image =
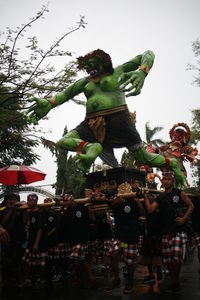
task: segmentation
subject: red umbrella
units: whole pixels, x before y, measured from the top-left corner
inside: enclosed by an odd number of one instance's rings
[[[29,184],[33,182],[35,182],[40,181],[45,179],[46,174],[39,170],[35,168],[29,166],[21,165],[11,165],[11,166],[0,168],[0,183],[4,184],[5,185],[12,185]]]

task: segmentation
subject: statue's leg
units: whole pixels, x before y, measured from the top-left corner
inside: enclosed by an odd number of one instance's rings
[[[143,147],[138,150],[136,150],[133,152],[135,160],[140,163],[146,165],[148,165],[154,167],[169,167],[174,173],[176,184],[178,186],[184,186],[185,184],[186,179],[180,168],[178,161],[174,158],[169,158],[162,156],[164,155],[153,153],[151,153],[147,152]]]
[[[74,130],[68,133],[59,140],[56,145],[58,149],[62,149],[70,151],[74,151],[79,153],[77,163],[80,170],[88,172],[92,164],[102,151],[102,147],[100,143],[91,143],[84,141],[79,137],[78,133]]]

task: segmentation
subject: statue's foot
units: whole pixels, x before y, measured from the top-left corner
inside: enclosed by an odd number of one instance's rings
[[[89,143],[85,145],[84,151],[87,153],[83,154],[83,153],[78,155],[77,164],[78,164],[78,168],[84,172],[89,172],[90,168],[92,164],[101,152],[102,151],[102,147],[101,144],[97,143]]]
[[[78,156],[78,160],[77,158],[76,162],[78,166],[78,169],[84,172],[88,173],[92,164],[95,161],[90,159],[89,159],[87,155],[85,154],[79,154]]]
[[[182,172],[181,170],[178,162],[177,159],[173,158],[170,158],[170,164],[169,164],[174,173],[175,180],[176,182],[176,186],[183,187],[186,185],[186,178]]]

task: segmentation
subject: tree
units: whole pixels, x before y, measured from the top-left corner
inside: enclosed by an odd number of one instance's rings
[[[56,195],[62,195],[68,191],[73,191],[76,197],[85,197],[86,178],[84,174],[77,168],[76,160],[78,159],[77,155],[75,156],[70,155],[68,158],[68,151],[61,149],[56,149],[56,145],[53,141],[42,138],[42,142],[45,148],[49,149],[51,151],[52,155],[56,157],[57,169],[56,182],[54,186],[56,190]],[[63,136],[68,133],[68,130],[66,126],[64,129]]]
[[[192,110],[192,118],[191,135],[191,143],[196,145],[199,143],[200,139],[200,109],[194,109],[196,110]],[[200,186],[200,159],[197,157],[194,162],[192,169],[192,176],[194,180],[193,181],[194,185]]]
[[[21,105],[20,100],[17,95],[9,93],[9,89],[1,86],[0,89],[0,152],[1,153],[0,160],[0,167],[7,166],[7,165],[23,163],[29,165],[35,162],[39,157],[33,151],[34,147],[38,146],[38,141],[26,137],[26,133],[28,130],[28,126],[26,122],[23,117],[23,115],[20,111]],[[6,100],[4,103],[4,98]]]
[[[145,127],[145,132],[146,142],[145,140],[146,145],[150,145],[155,147],[158,148],[161,144],[165,143],[160,139],[154,139],[155,134],[156,134],[162,130],[164,128],[160,126],[157,126],[151,129],[149,123],[150,122],[146,122]]]
[[[22,163],[30,164],[35,162],[40,157],[33,152],[33,146],[37,146],[40,141],[38,137],[39,132],[36,133],[36,128],[28,123],[23,117],[22,111],[27,108],[27,99],[34,95],[44,98],[48,98],[53,93],[57,93],[73,82],[76,76],[76,67],[74,61],[69,61],[62,69],[56,70],[52,63],[52,58],[59,57],[57,58],[67,57],[71,59],[72,52],[60,50],[60,43],[68,36],[81,28],[85,27],[84,17],[82,15],[76,26],[71,28],[64,34],[51,44],[47,50],[43,50],[39,46],[38,40],[36,36],[30,37],[26,37],[26,31],[49,11],[46,6],[42,6],[41,10],[25,24],[23,24],[15,30],[8,28],[7,31],[0,34],[1,43],[0,44],[0,110],[0,146],[3,154],[0,161],[1,166],[7,165],[13,163]],[[79,104],[83,104],[83,102],[77,99],[72,99]]]
[[[194,109],[196,110],[192,110],[192,122],[191,131],[192,135],[191,140],[192,143],[197,144],[200,140],[200,109]]]
[[[85,196],[86,180],[85,174],[78,169],[77,166],[76,161],[78,158],[76,154],[75,156],[69,155],[71,156],[67,159],[66,168],[66,174],[67,178],[66,187],[66,191],[73,191],[75,195],[75,197],[83,197]]]
[[[160,127],[158,126],[151,129],[149,125],[149,122],[146,122],[145,127],[145,134],[146,140],[143,142],[147,145],[145,146],[153,146],[157,148],[162,144],[163,144],[163,141],[160,139],[153,139],[154,135],[163,129],[163,127]],[[121,164],[126,167],[128,168],[132,168],[134,165],[134,160],[133,153],[126,150],[125,150],[122,156],[121,160]]]
[[[45,51],[38,46],[39,42],[36,36],[28,37],[25,42],[22,43],[27,45],[23,49],[17,48],[17,43],[22,41],[27,30],[29,28],[39,19],[44,17],[44,14],[49,11],[46,6],[42,6],[42,9],[27,23],[22,25],[15,30],[7,29],[5,42],[1,43],[0,54],[0,62],[2,66],[1,73],[1,79],[0,83],[10,87],[24,102],[31,96],[37,94],[39,97],[48,98],[52,93],[61,91],[69,84],[73,82],[76,75],[76,70],[75,63],[72,61],[62,67],[63,69],[56,70],[54,66],[51,64],[52,58],[59,57],[71,57],[72,53],[68,51],[59,50],[60,43],[68,36],[82,27],[84,28],[86,24],[82,15],[77,25],[78,26],[72,28],[60,37]],[[1,36],[5,36],[4,32]]]
[[[130,150],[130,152],[126,150],[125,150],[122,155],[121,161],[121,165],[127,168],[132,168],[134,167],[134,163],[135,159],[134,160],[133,154]]]
[[[192,177],[194,178],[193,183],[194,185],[199,187],[200,185],[200,159],[196,158],[198,159],[195,160],[194,167],[192,167]]]
[[[197,58],[196,65],[192,64],[188,64],[188,68],[186,69],[190,70],[194,70],[197,71],[197,75],[195,76],[194,77],[193,85],[194,84],[198,86],[200,86],[200,58],[199,60],[200,56],[200,41],[198,38],[196,41],[192,42],[192,49],[196,58]]]
[[[53,150],[53,153],[56,154],[57,171],[56,182],[56,194],[59,195],[63,194],[64,190],[65,192],[67,187],[66,188],[67,178],[66,169],[67,161],[68,151],[64,150],[59,150],[59,151],[55,153]],[[67,134],[68,133],[67,126],[66,128],[65,126],[63,135]],[[52,152],[51,144],[49,144],[49,148]],[[55,143],[54,145],[54,150],[55,148]]]
[[[197,41],[192,42],[192,49],[196,58],[197,58],[196,65],[192,64],[188,64],[188,70],[193,70],[197,71],[197,75],[193,77],[195,78],[193,82],[193,84],[198,85],[196,86],[200,87],[200,48],[200,40],[198,39],[195,40]],[[195,144],[197,144],[200,139],[200,109],[196,109],[192,110],[192,125],[191,129],[192,135],[191,142]]]
[[[198,39],[192,43],[192,49],[196,58],[197,58],[196,65],[190,64],[188,66],[188,70],[194,70],[198,73],[197,74],[194,78],[193,84],[197,85],[199,88],[200,86],[200,40]],[[196,109],[192,110],[192,119],[191,134],[192,132],[191,139],[191,143],[197,145],[200,139],[200,109]],[[194,184],[195,184],[199,186],[200,184],[200,159],[197,158],[194,163],[194,166],[192,172],[192,176],[194,179]]]

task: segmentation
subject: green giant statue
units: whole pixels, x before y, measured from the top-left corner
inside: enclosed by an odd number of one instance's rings
[[[127,107],[125,97],[134,96],[140,94],[145,79],[154,62],[154,53],[151,51],[146,51],[142,55],[138,55],[129,61],[123,64],[113,68],[110,56],[102,50],[98,49],[78,58],[78,66],[80,70],[83,69],[87,72],[88,76],[77,81],[68,87],[63,92],[59,93],[49,100],[34,97],[30,99],[33,104],[26,112],[28,119],[35,124],[42,118],[47,115],[51,109],[64,103],[80,93],[84,93],[87,100],[86,109],[86,116],[84,121],[57,142],[58,149],[65,149],[71,151],[75,151],[79,153],[79,157],[77,161],[79,168],[85,172],[89,171],[91,165],[99,155],[104,162],[115,168],[118,164],[114,154],[113,148],[119,148],[126,147],[129,151],[133,151],[135,160],[141,164],[148,165],[155,167],[169,167],[175,172],[176,185],[184,185],[185,178],[179,167],[178,161],[174,158],[166,158],[160,154],[148,153],[144,148],[139,134],[136,129],[135,125],[131,118]]]

